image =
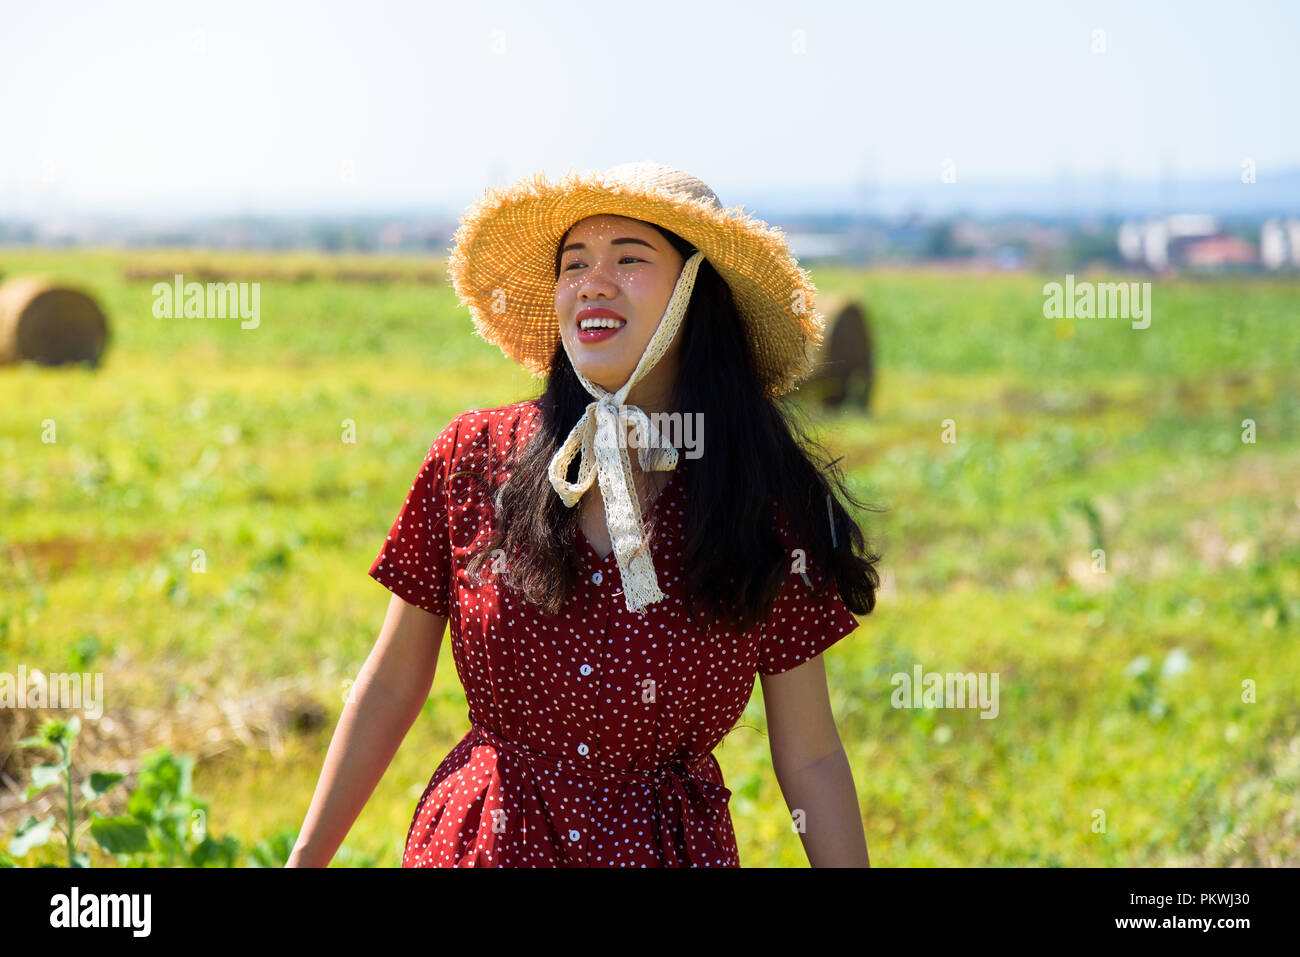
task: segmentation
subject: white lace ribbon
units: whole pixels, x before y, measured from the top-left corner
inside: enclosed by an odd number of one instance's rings
[[[595,400],[589,405],[549,464],[549,481],[567,507],[575,506],[597,478],[605,508],[606,520],[622,580],[627,608],[640,614],[646,605],[663,600],[645,535],[626,442],[629,424],[636,430],[638,461],[643,470],[668,471],[677,467],[678,451],[657,433],[644,409],[623,403],[630,390],[664,356],[684,318],[703,253],[696,251],[685,261],[669,304],[633,373],[619,390],[613,393],[590,381],[578,369],[566,340],[561,339],[579,380]],[[577,482],[566,481],[570,463],[577,454],[581,454]]]

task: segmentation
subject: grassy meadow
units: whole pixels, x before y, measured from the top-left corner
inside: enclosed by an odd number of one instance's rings
[[[878,609],[824,657],[875,866],[1037,866],[1300,865],[1300,281],[1154,279],[1150,328],[1133,330],[1126,319],[1044,319],[1042,285],[1061,276],[812,269],[818,288],[864,296],[872,315],[880,365],[873,412],[807,410],[860,498],[889,507],[862,520],[886,557]],[[210,802],[208,829],[253,844],[301,826],[347,687],[374,642],[390,596],[366,574],[433,439],[456,413],[531,398],[541,385],[476,336],[448,285],[427,275],[432,259],[338,262],[302,256],[0,250],[4,275],[44,274],[92,292],[109,315],[112,337],[101,368],[0,367],[0,671],[103,671],[105,717],[84,721],[76,765],[132,772],[141,753],[160,744],[197,757],[193,789]],[[429,700],[334,864],[397,866],[415,804],[434,769],[469,727],[447,637]],[[744,719],[715,752],[733,794],[732,813],[744,866],[807,866],[770,765],[758,683]],[[242,330],[238,319],[154,318],[149,268],[190,272],[212,263],[261,286],[260,326]],[[893,708],[891,675],[925,670],[999,675],[1000,711]],[[0,849],[24,817],[60,808],[55,790],[23,802],[34,754],[12,746],[43,715],[11,710],[0,740]],[[18,861],[60,860],[54,844]],[[83,840],[97,867],[116,863]],[[199,549],[207,572],[191,571]]]

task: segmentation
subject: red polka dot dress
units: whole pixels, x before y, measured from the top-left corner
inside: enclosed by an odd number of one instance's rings
[[[491,530],[492,503],[477,482],[454,472],[491,470],[505,461],[513,445],[527,442],[541,419],[537,400],[458,415],[434,441],[384,545],[370,568],[370,576],[410,603],[448,619],[454,664],[467,698],[470,729],[437,767],[416,807],[403,854],[403,867],[740,866],[726,788],[713,749],[736,724],[752,694],[756,672],[770,676],[814,658],[859,624],[832,586],[822,597],[812,594],[823,578],[814,563],[787,578],[767,620],[744,632],[693,625],[686,613],[682,559],[686,474],[699,464],[683,456],[645,518],[654,521],[651,550],[663,599],[637,614],[626,609],[615,553],[601,556],[578,530],[583,575],[563,611],[549,616],[485,572],[482,586],[472,585],[465,566]],[[796,547],[782,519],[777,525],[790,553]]]

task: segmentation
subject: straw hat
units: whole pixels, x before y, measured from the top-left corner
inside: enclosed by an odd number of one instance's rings
[[[461,218],[447,268],[456,293],[471,314],[476,334],[495,345],[536,377],[544,376],[561,336],[554,306],[556,249],[561,236],[581,219],[600,214],[615,214],[659,225],[679,235],[698,249],[727,283],[746,326],[761,379],[770,397],[785,395],[810,374],[824,334],[824,319],[816,310],[816,290],[806,271],[798,266],[781,231],[744,212],[744,207],[724,208],[712,190],[695,176],[662,164],[638,161],[603,171],[569,172],[551,181],[540,171],[505,187],[490,189]]]

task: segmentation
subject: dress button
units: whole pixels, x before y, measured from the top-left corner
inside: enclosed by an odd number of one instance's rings
[[[584,676],[590,675],[593,669],[589,664],[584,663],[580,667],[579,672]]]
[[[582,743],[577,746],[577,750],[580,755],[584,755],[588,754],[589,750],[588,746],[584,743]]]
[[[570,840],[575,842],[579,840],[581,836],[580,832],[574,828],[569,831],[569,836]]]
[[[603,577],[602,572],[598,571],[592,575],[592,582],[598,585],[602,582]]]

